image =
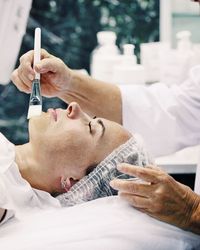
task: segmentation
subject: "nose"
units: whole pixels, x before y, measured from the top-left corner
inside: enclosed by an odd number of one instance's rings
[[[79,104],[75,102],[71,102],[68,107],[67,110],[67,116],[72,119],[75,119],[85,116],[85,114],[82,110]]]

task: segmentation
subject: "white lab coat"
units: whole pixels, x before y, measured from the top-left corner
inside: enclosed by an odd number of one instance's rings
[[[132,85],[120,86],[122,96],[123,116],[123,124],[130,132],[134,133],[136,132],[141,134],[145,141],[147,147],[155,157],[172,153],[187,146],[191,146],[200,144],[200,66],[196,66],[190,71],[189,78],[180,85],[176,85],[169,87],[162,83],[157,83],[148,87]],[[200,195],[200,165],[197,170],[195,186],[195,191]]]

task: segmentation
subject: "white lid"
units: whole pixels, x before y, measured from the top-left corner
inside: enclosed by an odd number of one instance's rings
[[[129,55],[130,56],[134,55],[134,51],[135,45],[131,44],[124,44],[123,47],[123,54],[125,55]]]
[[[181,31],[176,34],[176,37],[178,41],[177,42],[177,49],[182,52],[185,52],[191,49],[192,44],[191,43],[190,36],[191,38],[191,32],[186,30],[182,31]]]
[[[97,33],[97,39],[99,44],[115,44],[116,38],[116,34],[114,32],[110,31],[101,31]]]
[[[191,32],[187,30],[182,30],[184,31],[177,32],[176,37],[178,40],[181,39],[189,39],[191,36]]]
[[[136,64],[137,64],[137,59],[135,55],[134,54],[134,50],[135,46],[132,44],[124,44],[123,47],[122,63],[122,66],[132,66]]]

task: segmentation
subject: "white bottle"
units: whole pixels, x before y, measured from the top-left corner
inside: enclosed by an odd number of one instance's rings
[[[192,32],[185,30],[187,31],[181,31],[176,34],[177,42],[177,50],[180,52],[186,53],[191,50],[192,46],[191,39],[190,41],[191,33]]]
[[[120,52],[116,44],[115,45],[116,39],[116,35],[114,32],[108,31],[102,31],[97,33],[98,46],[97,47],[92,53],[91,60],[90,72],[92,77],[96,79],[108,82],[111,82],[112,78],[113,68],[119,61],[119,54]]]
[[[179,80],[179,83],[182,83],[188,76],[189,71],[192,66],[193,62],[192,63],[193,59],[192,43],[190,39],[191,37],[191,32],[189,31],[181,31],[176,34],[177,42],[177,60],[179,65],[181,65]],[[182,62],[182,66],[181,64]]]
[[[176,49],[172,49],[162,58],[161,63],[161,81],[164,82],[169,85],[176,84],[181,84],[188,76],[189,71],[191,67],[192,67],[194,62],[193,57],[194,59],[194,53],[192,50],[192,44],[190,39],[191,33],[188,31],[181,31],[176,34],[177,42],[177,47]]]
[[[142,43],[140,46],[140,56],[141,64],[144,66],[145,70],[146,83],[154,83],[159,81],[160,79],[161,59],[166,57],[166,55],[168,55],[170,48],[170,47],[169,43],[163,42],[150,42],[148,43]]]
[[[123,54],[121,57],[121,62],[116,66],[114,66],[113,74],[113,78],[112,82],[113,82],[117,84],[144,84],[145,82],[145,74],[144,67],[141,65],[137,64],[137,59],[135,55],[134,54],[134,50],[135,46],[132,44],[127,44],[123,45]]]

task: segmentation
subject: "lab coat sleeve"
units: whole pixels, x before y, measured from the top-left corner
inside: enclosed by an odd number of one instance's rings
[[[147,147],[154,156],[159,156],[172,153],[184,147],[200,144],[200,66],[197,66],[191,70],[188,79],[180,85],[169,87],[162,83],[157,83],[148,87],[132,85],[120,86],[122,98],[122,103],[123,125],[132,133],[138,133],[142,135],[145,141]]]
[[[6,210],[6,212],[5,216],[1,222],[0,223],[0,227],[2,225],[10,219],[14,217],[14,211],[10,210]]]
[[[2,173],[0,173],[0,208],[2,208],[6,210],[6,213],[2,220],[1,218],[0,225],[0,226],[6,222],[7,221],[14,216],[14,211],[9,209],[9,211],[5,205],[7,201],[7,196],[6,198],[7,190],[7,189],[4,184],[2,178]]]

